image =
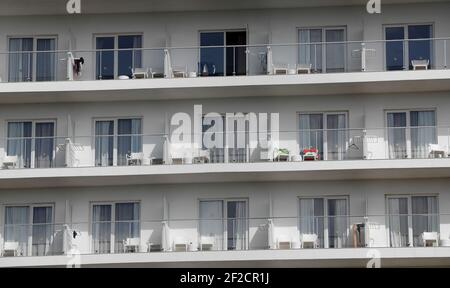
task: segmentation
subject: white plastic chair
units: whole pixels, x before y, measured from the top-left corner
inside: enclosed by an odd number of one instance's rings
[[[141,68],[133,68],[132,71],[132,79],[142,79],[149,78],[149,69]]]
[[[288,74],[288,65],[280,63],[275,63],[277,64],[273,64],[273,74],[276,75],[284,75]]]
[[[305,248],[306,245],[304,244],[312,244],[312,248],[317,248],[318,246],[318,238],[317,234],[302,234],[301,237],[301,248]]]
[[[297,74],[309,74],[311,73],[312,65],[313,64],[297,64]]]
[[[292,241],[290,237],[286,235],[279,235],[277,238],[277,248],[280,249],[291,249],[292,247]]]
[[[5,156],[3,159],[3,168],[7,169],[8,168],[10,167],[15,168],[17,167],[18,158],[15,154],[14,156]]]
[[[411,63],[413,67],[413,70],[428,70],[428,68],[430,61],[426,59],[427,60],[411,60]]]
[[[200,250],[203,251],[208,251],[213,250],[215,245],[215,241],[214,237],[208,236],[201,236],[200,239]]]
[[[175,238],[173,242],[173,250],[177,252],[179,252],[184,251],[182,252],[188,251],[188,241],[183,237],[179,236]]]
[[[431,158],[446,158],[447,152],[444,148],[437,144],[429,144],[428,149],[430,159]]]
[[[137,152],[139,153],[134,153],[128,154],[126,155],[127,159],[127,164],[128,166],[133,165],[142,165],[143,160],[144,156],[142,152]]]
[[[2,256],[16,256],[20,255],[19,250],[19,243],[17,242],[5,242],[3,251]]]
[[[425,247],[431,246],[429,244],[432,246],[439,246],[439,233],[437,232],[423,232],[421,236],[422,238],[424,248]]]
[[[140,238],[128,238],[124,240],[123,245],[124,253],[127,253],[128,251],[139,252],[140,242]]]

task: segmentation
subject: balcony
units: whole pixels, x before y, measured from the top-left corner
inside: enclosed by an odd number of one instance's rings
[[[414,127],[392,127],[376,129],[304,129],[296,131],[277,131],[265,136],[268,141],[265,145],[257,141],[253,143],[249,132],[226,133],[222,144],[207,148],[205,143],[199,145],[192,142],[174,142],[177,137],[165,133],[149,135],[139,134],[99,134],[95,136],[86,136],[60,137],[48,135],[39,137],[23,137],[12,130],[9,138],[0,140],[1,164],[0,181],[4,187],[37,187],[107,185],[130,185],[156,183],[181,183],[204,182],[310,180],[402,178],[425,178],[446,177],[450,167],[449,149],[450,145],[450,127],[424,126]],[[246,140],[241,143],[236,142],[241,135]],[[234,145],[228,143],[229,139],[235,139]],[[203,132],[203,138],[211,132]]]
[[[1,100],[5,103],[30,102],[117,100],[170,99],[192,97],[230,97],[239,91],[239,96],[307,95],[324,94],[439,91],[448,91],[450,74],[447,69],[450,56],[450,38],[428,38],[424,39],[369,41],[308,42],[291,44],[249,45],[211,45],[196,47],[134,48],[114,49],[102,42],[101,49],[77,51],[35,50],[23,48],[34,46],[23,43],[13,51],[0,53],[0,63],[8,63],[0,74],[3,83],[0,87]],[[70,100],[60,96],[60,92],[71,92]],[[123,97],[123,91],[127,91],[127,97]],[[50,86],[48,82],[56,82]]]
[[[173,219],[112,221],[108,220],[85,223],[74,223],[60,224],[50,223],[22,224],[10,223],[1,227],[2,251],[0,266],[64,266],[69,263],[71,255],[80,255],[81,265],[130,264],[182,265],[187,261],[195,261],[199,266],[212,265],[220,265],[219,255],[222,261],[231,261],[239,267],[247,262],[270,265],[271,261],[288,260],[302,266],[312,265],[312,261],[318,261],[326,266],[334,266],[339,262],[345,266],[365,266],[368,251],[379,251],[383,267],[394,265],[414,266],[417,259],[422,266],[427,261],[443,261],[450,256],[450,240],[448,233],[449,215],[436,213],[414,214],[393,211],[388,215],[348,215],[344,212],[333,215],[288,217]],[[438,262],[429,265],[439,265]]]

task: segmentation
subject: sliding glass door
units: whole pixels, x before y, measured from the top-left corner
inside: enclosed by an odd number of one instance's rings
[[[310,114],[299,114],[299,126],[300,132],[299,136],[300,150],[302,153],[304,149],[317,148],[321,159],[328,160],[341,160],[345,159],[348,141],[347,120],[347,113],[314,113]]]
[[[42,256],[52,254],[51,247],[54,229],[53,224],[53,206],[37,206],[33,207],[32,228],[32,256]]]
[[[21,256],[41,256],[52,255],[52,242],[54,234],[53,207],[52,205],[35,205],[31,206],[10,206],[5,207],[5,228],[4,243],[17,242],[19,246],[19,252]]]
[[[432,54],[433,47],[432,42],[433,32],[432,25],[398,25],[394,26],[389,26],[385,28],[385,41],[386,39],[385,54],[386,70],[398,70],[413,69],[412,64],[412,60],[429,60],[429,68],[431,68],[432,60]]]
[[[299,55],[298,60],[299,64],[311,64],[313,72],[325,72],[329,73],[342,72],[346,71],[346,44],[344,43],[346,40],[346,28],[313,28],[309,29],[299,29]]]
[[[130,157],[132,153],[142,153],[143,146],[142,123],[142,119],[136,118],[132,118],[128,119],[98,120],[95,121],[95,166],[111,166],[115,165],[124,166],[128,165],[128,157]]]
[[[391,159],[414,158],[428,158],[429,145],[437,143],[436,120],[436,115],[435,111],[430,110],[428,111],[399,111],[387,112],[388,145],[389,149],[389,156]]]
[[[199,222],[200,243],[206,239],[212,239],[214,243],[212,249],[215,250],[223,250],[224,236],[224,223],[223,200],[212,200],[208,201],[200,201],[199,210],[200,224]]]
[[[8,122],[8,129],[7,152],[7,156],[18,156],[18,167],[23,168],[49,168],[54,166],[55,140],[55,121],[26,121],[24,122]]]
[[[127,251],[124,246],[124,242],[128,239],[133,239],[140,238],[140,203],[134,202],[128,202],[124,203],[112,203],[96,204],[92,205],[92,238],[93,252],[101,254],[104,253],[110,253],[113,251],[116,253],[122,253]]]
[[[101,254],[106,253],[110,253],[111,249],[113,236],[112,231],[112,204],[99,204],[97,205],[93,205],[92,222],[92,230],[93,248],[93,252]]]
[[[389,235],[390,247],[404,247],[415,246],[413,247],[423,246],[422,238],[421,237],[423,232],[439,232],[439,223],[438,200],[437,196],[389,196],[387,200]]]
[[[95,38],[96,44],[96,49],[101,51],[96,51],[96,79],[114,79],[119,76],[125,76],[132,77],[132,69],[137,68],[142,68],[142,35],[122,35],[118,36],[112,35],[114,36],[98,36]]]
[[[225,248],[228,250],[243,250],[248,249],[248,204],[246,200],[202,200],[199,205],[200,209],[200,219],[199,228],[200,242],[203,237],[208,237],[214,240],[213,250],[220,250]]]
[[[348,198],[343,197],[327,198],[300,198],[299,203],[299,228],[300,236],[304,234],[313,234],[317,235],[319,242],[319,247],[326,248],[343,248],[348,247],[349,223],[348,202]]]
[[[9,38],[9,82],[42,81],[52,81],[56,80],[56,38]]]
[[[300,235],[305,234],[317,234],[319,242],[319,247],[324,248],[325,246],[325,230],[324,226],[325,220],[325,209],[324,205],[325,199],[321,198],[301,198],[299,208],[299,227]]]
[[[200,75],[207,76],[225,76],[246,75],[247,68],[246,40],[247,36],[246,31],[220,31],[218,32],[200,32],[200,46],[202,47],[200,50]],[[244,44],[244,48],[240,46]]]
[[[114,121],[96,121],[95,124],[95,166],[113,166],[114,144]]]

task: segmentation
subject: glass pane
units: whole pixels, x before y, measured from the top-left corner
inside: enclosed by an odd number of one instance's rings
[[[132,50],[118,51],[118,75],[128,75],[131,79],[132,73],[132,68],[142,68],[142,50],[137,48],[142,48],[142,36],[138,35],[129,35],[125,36],[118,36],[118,49],[130,49]],[[136,48],[138,50],[133,50],[132,48]]]
[[[327,117],[327,160],[342,160],[345,158],[347,143],[346,118],[346,114],[328,114]]]
[[[54,52],[56,49],[56,39],[37,39],[37,51],[54,51],[52,52],[38,52],[36,58],[36,81],[52,81],[56,80],[56,53]]]
[[[115,219],[116,223],[115,228],[115,249],[116,253],[123,252],[130,252],[125,249],[124,242],[128,239],[140,239],[140,203],[117,203],[115,206]],[[133,252],[139,252],[138,250]]]
[[[392,113],[387,113],[388,134],[389,156],[392,159],[397,158],[401,159],[402,158],[407,158],[406,133],[406,112],[394,112]]]
[[[117,165],[128,165],[127,155],[131,157],[131,153],[142,153],[142,128],[141,119],[118,119],[118,154]]]
[[[408,27],[408,38],[410,41],[408,42],[409,46],[408,52],[409,54],[409,66],[411,70],[413,68],[411,62],[413,60],[429,60],[430,62],[429,69],[431,66],[432,60],[431,56],[432,46],[432,40],[413,40],[416,39],[432,39],[432,25],[412,25]]]
[[[35,143],[35,168],[48,168],[53,166],[54,139],[54,122],[49,122],[47,123],[36,123],[35,128],[35,138],[36,136]]]
[[[324,200],[320,198],[312,198],[310,199],[300,199],[300,224],[299,228],[300,232],[300,235],[305,234],[317,234],[319,241],[319,247],[324,247]]]
[[[303,44],[299,46],[299,64],[311,64],[313,71],[320,72],[322,71],[322,29],[300,29],[299,32],[299,43]]]
[[[33,72],[33,53],[27,51],[33,51],[33,38],[11,38],[9,41],[9,51],[14,53],[9,53],[9,82],[15,82],[32,81],[33,79],[32,70]]]
[[[33,215],[32,238],[32,256],[43,256],[51,254],[51,245],[54,243],[51,243],[53,234],[53,209],[50,205],[49,207],[33,207]]]
[[[114,79],[114,56],[115,54],[113,50],[106,51],[96,51],[96,79]],[[96,49],[98,50],[115,49],[115,37],[96,37]]]
[[[227,47],[226,50],[226,75],[246,75],[246,64],[247,60],[246,53],[246,47]],[[246,45],[246,31],[238,31],[236,32],[226,32],[226,46]]]
[[[7,152],[7,156],[17,156],[17,166],[21,168],[31,168],[31,160],[32,126],[32,122],[8,122],[8,129]]]
[[[438,198],[434,196],[411,196],[412,202],[412,210],[413,218],[412,216],[413,239],[414,246],[423,246],[422,235],[423,232],[439,232]]]
[[[95,161],[96,166],[113,166],[113,158],[114,136],[114,121],[96,121],[95,126],[95,149],[96,163]]]
[[[110,253],[111,249],[111,228],[112,214],[111,205],[93,205],[93,221],[92,225],[93,251],[95,253]]]
[[[223,210],[223,201],[201,201],[199,214],[200,218],[200,249],[202,249],[205,243],[212,244],[211,250],[223,250],[223,231],[224,227]]]
[[[389,218],[390,244],[391,247],[409,247],[408,228],[408,198],[389,198],[388,201]]]
[[[386,34],[385,37],[387,41],[386,44],[386,70],[404,70],[404,41],[395,41],[396,40],[401,40],[405,39],[405,34],[404,27],[388,27],[384,30]],[[394,41],[388,41],[393,39]]]
[[[225,116],[221,117],[213,118],[207,118],[205,122],[205,117],[203,117],[202,121],[203,145],[203,149],[207,149],[205,146],[205,139],[211,139],[211,141],[216,141],[219,147],[209,148],[210,163],[224,163],[225,159],[224,158],[225,136],[224,134]],[[211,123],[207,125],[205,123],[208,121]]]
[[[202,47],[215,46],[221,46],[223,47],[201,48],[200,53],[200,71],[201,75],[206,76],[223,76],[224,74],[224,32],[201,32],[200,35],[200,44]]]
[[[246,203],[245,201],[228,201],[227,204],[227,250],[243,250],[247,248],[247,235],[248,225]]]
[[[411,146],[412,158],[429,158],[429,144],[437,144],[436,127],[436,118],[435,111],[410,111],[411,131]]]
[[[343,248],[347,247],[348,235],[348,226],[347,203],[347,199],[328,199],[328,242],[329,248]]]
[[[323,159],[323,130],[324,126],[323,119],[323,114],[303,114],[299,116],[300,120],[300,150],[302,155],[304,150],[305,149],[309,149],[314,148],[318,149],[319,154],[321,159]]]
[[[326,32],[326,69],[327,73],[340,72],[345,72],[345,43],[341,43],[345,40],[345,33],[343,29],[328,30],[327,28]],[[334,43],[327,43],[329,42],[336,42]]]
[[[19,245],[19,249],[18,253],[23,256],[28,256],[28,247],[29,223],[29,207],[25,206],[18,206],[16,207],[5,207],[5,221],[4,242],[6,243],[17,242]]]

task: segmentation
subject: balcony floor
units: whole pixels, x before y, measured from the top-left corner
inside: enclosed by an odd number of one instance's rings
[[[85,255],[80,255],[81,267],[131,267],[186,268],[218,268],[222,267],[243,268],[249,267],[258,268],[275,267],[279,268],[298,267],[312,268],[317,267],[359,267],[364,268],[374,252],[381,257],[380,267],[442,267],[450,265],[450,247],[417,247],[415,248],[359,248],[325,249],[274,250],[223,251],[179,252],[165,252]],[[64,255],[59,256],[13,257],[0,257],[0,267],[65,267],[71,258]]]
[[[326,161],[291,162],[237,163],[209,164],[133,166],[59,168],[37,169],[6,169],[0,171],[0,185],[1,189],[16,188],[65,187],[81,187],[121,185],[162,184],[191,183],[249,182],[286,181],[352,180],[366,179],[395,179],[446,178],[450,177],[450,157],[441,159],[412,159],[378,160]]]
[[[406,71],[335,73],[325,74],[277,75],[213,77],[158,79],[77,81],[37,82],[0,83],[0,104],[9,103],[37,103],[70,102],[117,101],[149,100],[189,99],[266,96],[334,95],[351,94],[397,93],[441,91],[450,91],[450,69],[446,70]]]

